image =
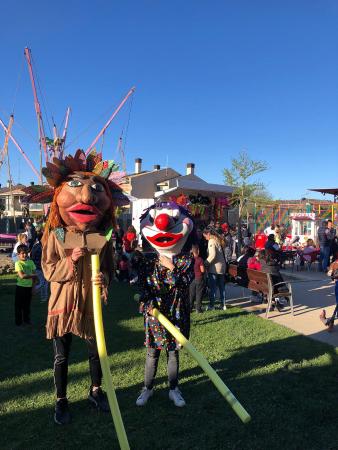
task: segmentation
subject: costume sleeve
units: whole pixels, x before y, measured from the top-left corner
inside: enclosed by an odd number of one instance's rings
[[[152,307],[153,305],[154,296],[152,292],[152,287],[148,280],[148,279],[152,274],[154,270],[155,261],[143,257],[140,258],[138,274],[138,282],[140,293],[139,304],[140,302],[140,307],[139,311],[145,313],[146,313],[147,307]]]
[[[61,282],[59,283],[67,282],[73,279],[75,275],[74,270],[74,264],[72,261],[70,256],[67,257],[59,254],[56,242],[56,236],[52,231],[49,235],[47,243],[43,247],[41,264],[42,268],[45,278],[48,282]]]
[[[188,287],[192,280],[194,275],[193,266],[193,258],[190,256],[183,256],[183,262],[177,261],[174,268],[171,272],[170,280],[170,284],[176,288],[179,288],[183,286]]]

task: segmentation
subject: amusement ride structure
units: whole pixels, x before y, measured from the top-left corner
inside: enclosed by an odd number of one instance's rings
[[[53,120],[52,138],[46,136],[43,116],[38,95],[38,87],[41,92],[33,66],[31,49],[25,47],[24,54],[26,60],[34,98],[34,107],[36,115],[38,128],[39,159],[40,163],[38,169],[34,164],[22,147],[15,138],[12,132],[14,121],[14,112],[10,115],[7,126],[0,117],[0,124],[4,131],[5,135],[3,147],[0,150],[0,171],[5,163],[7,167],[8,182],[10,189],[13,184],[10,161],[10,157],[8,149],[9,141],[13,143],[37,178],[40,185],[44,183],[42,172],[42,167],[48,162],[53,160],[53,156],[63,160],[65,155],[66,141],[70,115],[71,111],[70,107],[67,108],[61,134]],[[129,112],[127,121],[125,126],[122,130],[118,141],[117,150],[121,165],[122,172],[126,170],[125,149],[126,136],[128,131],[130,117],[133,97],[136,87],[132,87],[125,96],[109,118],[85,152],[87,154],[94,149],[99,140],[101,139],[101,145],[100,152],[102,152],[104,141],[105,132],[119,112],[129,99]]]

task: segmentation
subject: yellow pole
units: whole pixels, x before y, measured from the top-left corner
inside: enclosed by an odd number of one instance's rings
[[[93,306],[95,330],[97,345],[103,376],[105,383],[109,404],[116,432],[119,442],[121,450],[128,450],[130,449],[127,437],[118,404],[112,381],[106,347],[104,332],[102,315],[101,298],[100,286],[96,286],[93,282],[92,286],[93,292]],[[100,272],[100,263],[98,255],[91,255],[92,275],[93,277]]]
[[[155,308],[153,308],[152,315],[159,320],[159,321],[189,353],[196,361],[208,376],[222,395],[227,401],[244,424],[251,420],[251,417],[236,398],[203,356],[194,347],[174,325],[161,313]]]

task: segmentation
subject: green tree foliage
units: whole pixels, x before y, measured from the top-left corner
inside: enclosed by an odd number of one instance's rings
[[[233,206],[237,206],[239,211],[239,218],[243,217],[244,213],[248,213],[250,204],[257,202],[262,203],[271,200],[271,196],[266,189],[263,183],[253,179],[254,176],[262,172],[266,171],[268,167],[266,162],[252,160],[246,152],[242,150],[236,160],[235,158],[231,160],[231,168],[225,168],[223,172],[225,184],[233,187],[234,189],[231,201]]]

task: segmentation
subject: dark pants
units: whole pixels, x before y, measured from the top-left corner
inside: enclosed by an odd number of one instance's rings
[[[154,381],[156,374],[161,350],[153,348],[147,348],[147,352],[145,368],[145,387],[149,389],[153,388]],[[178,384],[179,358],[178,350],[173,350],[171,351],[166,351],[167,355],[167,364],[168,378],[170,389],[175,389]]]
[[[217,288],[219,289],[220,299],[221,305],[225,305],[225,279],[224,274],[222,274],[208,273],[209,291],[209,306],[212,307],[214,306]]]
[[[330,250],[332,249],[328,246],[320,246],[320,258],[322,269],[325,273],[326,272],[329,264],[330,254]]]
[[[57,398],[63,398],[67,396],[68,359],[72,340],[72,333],[68,333],[61,337],[57,337],[53,339],[54,359],[54,380],[57,394]],[[90,375],[91,376],[92,386],[101,386],[102,376],[102,372],[96,342],[95,340],[86,340],[88,348]]]
[[[32,293],[32,287],[28,287],[16,286],[15,297],[15,324],[19,326],[23,323],[28,324],[30,323],[30,309]]]
[[[194,306],[195,301],[196,299],[196,309],[197,311],[201,311],[202,303],[202,298],[204,290],[205,285],[203,277],[198,279],[196,277],[191,283],[189,289],[190,304],[191,310]]]

